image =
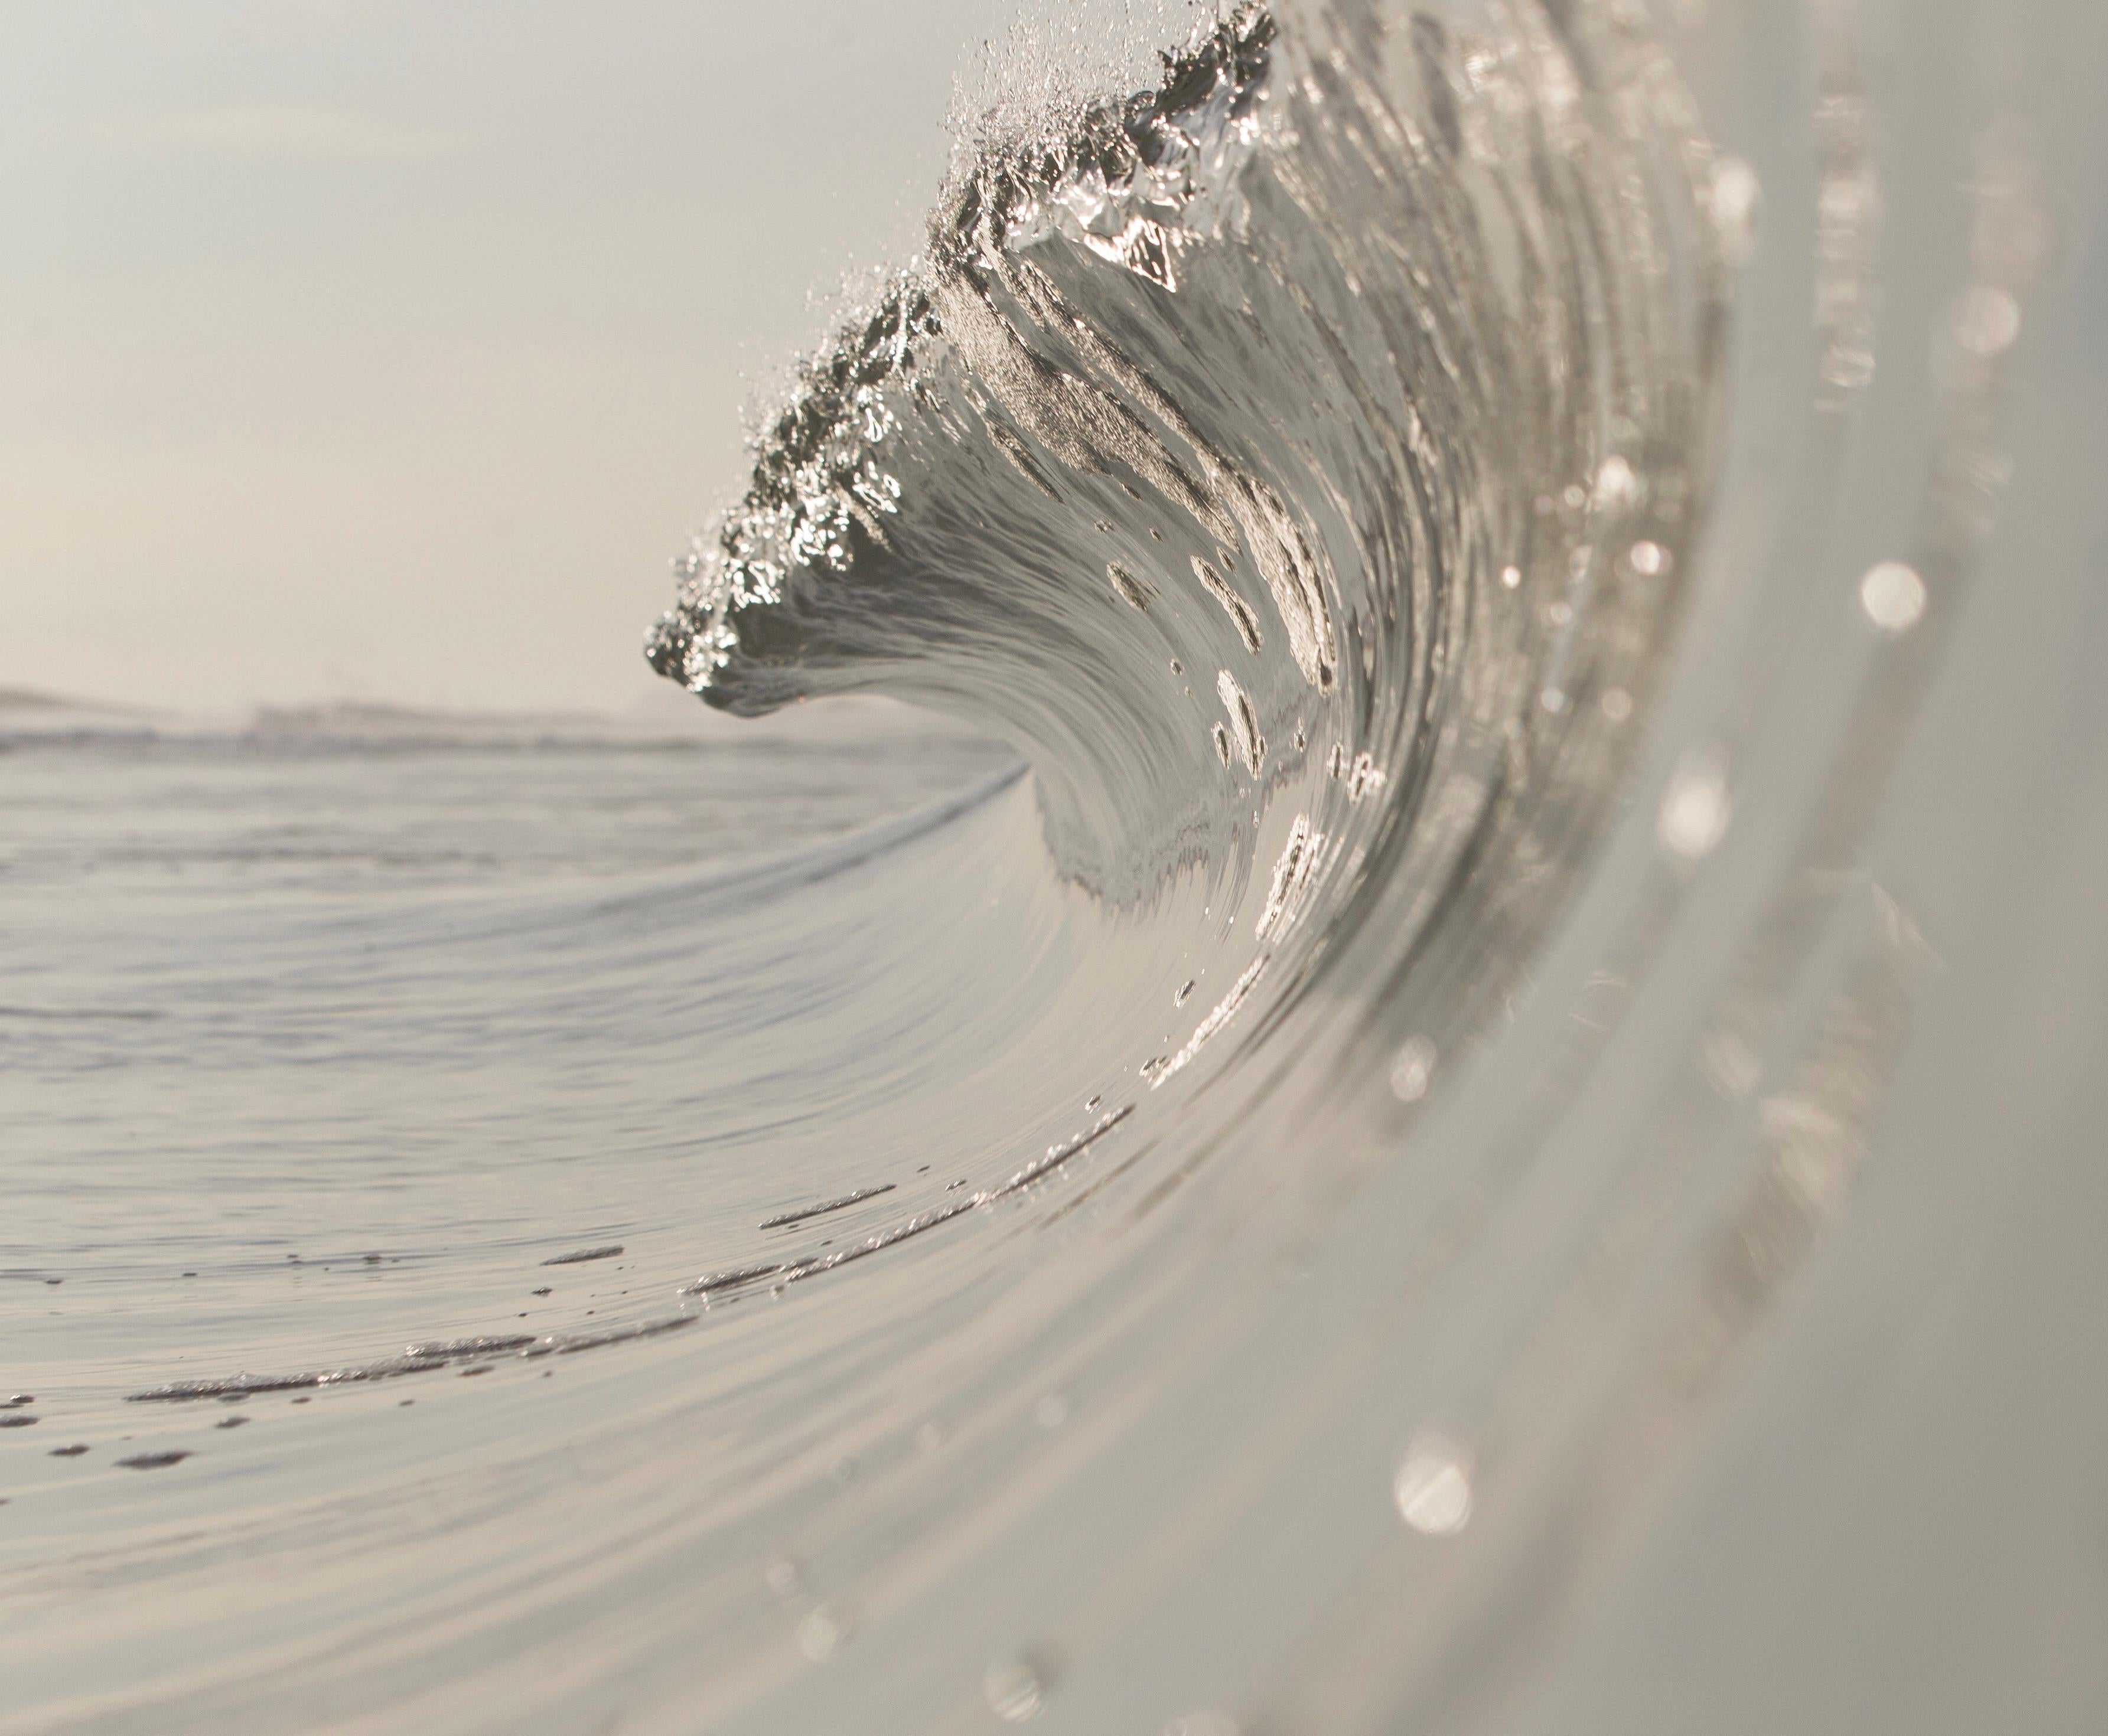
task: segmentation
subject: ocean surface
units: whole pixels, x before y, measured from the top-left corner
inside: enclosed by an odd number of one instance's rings
[[[2055,797],[2040,740],[2100,739],[2051,642],[2098,644],[2080,591],[1960,627],[2013,473],[2002,405],[2040,273],[2033,160],[1979,153],[1975,178],[1882,178],[1848,7],[1759,30],[1584,5],[1237,9],[1169,48],[1150,83],[1015,103],[971,133],[916,259],[811,353],[757,444],[751,483],[686,551],[646,654],[699,721],[459,716],[337,705],[215,722],[19,700],[1,709],[0,1731],[1158,1732],[1829,1729],[2088,1728],[2102,1679],[2061,1642],[2108,1607],[2100,1562],[2052,1540],[2103,1517],[2083,1466],[2108,1404],[2081,1348],[2097,1319],[2100,1181],[2072,1145],[2104,922],[2084,875],[2099,778]],[[1987,1194],[1982,1106],[2033,1080]],[[1859,1444],[1866,1489],[1819,1488]],[[1979,686],[1939,683],[1954,636]]]

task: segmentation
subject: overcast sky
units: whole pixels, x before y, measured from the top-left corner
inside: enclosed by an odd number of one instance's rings
[[[666,565],[691,528],[739,482],[741,403],[818,326],[809,292],[912,250],[944,165],[953,75],[1007,14],[1002,0],[853,5],[834,0],[7,0],[0,46],[0,684],[201,708],[336,696],[498,707],[624,706],[649,689],[640,635],[671,594]]]

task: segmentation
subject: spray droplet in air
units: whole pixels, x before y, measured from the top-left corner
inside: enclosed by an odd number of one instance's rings
[[[810,1662],[819,1662],[832,1656],[848,1638],[852,1626],[845,1610],[832,1603],[821,1604],[809,1613],[800,1624],[796,1635],[800,1650]]]
[[[1414,1037],[1402,1047],[1390,1077],[1392,1091],[1400,1101],[1410,1104],[1421,1100],[1427,1093],[1436,1056],[1435,1046],[1424,1037]]]
[[[1724,759],[1717,748],[1703,745],[1686,750],[1664,791],[1658,815],[1657,830],[1661,843],[1673,853],[1690,861],[1703,858],[1716,847],[1727,827],[1732,812]]]
[[[1241,1736],[1240,1727],[1227,1716],[1214,1711],[1202,1711],[1188,1713],[1173,1719],[1164,1727],[1164,1736]]]
[[[1650,540],[1642,540],[1633,546],[1628,556],[1633,572],[1643,577],[1655,577],[1667,570],[1670,563],[1667,551],[1659,544]]]
[[[1761,203],[1761,187],[1755,172],[1747,162],[1734,155],[1722,157],[1714,171],[1709,207],[1724,257],[1730,265],[1744,264],[1754,250],[1757,218]]]
[[[1614,454],[1602,463],[1597,473],[1593,495],[1595,505],[1602,509],[1619,510],[1630,506],[1637,498],[1640,487],[1638,477],[1628,461],[1621,456]]]
[[[1977,284],[1962,295],[1955,312],[1954,327],[1957,340],[1970,354],[1987,360],[2002,353],[2017,340],[2022,319],[2018,302],[2010,292],[1995,285]]]
[[[1401,1461],[1394,1482],[1394,1496],[1401,1517],[1410,1528],[1426,1536],[1447,1537],[1460,1532],[1469,1521],[1474,1506],[1469,1455],[1440,1435],[1425,1435],[1417,1438]]]
[[[1037,1717],[1045,1707],[1045,1693],[1039,1676],[1029,1663],[1021,1659],[1001,1661],[990,1666],[984,1677],[984,1688],[988,1703],[998,1717],[1009,1723],[1023,1723]]]
[[[1860,589],[1861,604],[1868,618],[1885,632],[1898,636],[1912,628],[1921,617],[1928,598],[1923,579],[1913,569],[1898,561],[1879,563],[1863,577]]]

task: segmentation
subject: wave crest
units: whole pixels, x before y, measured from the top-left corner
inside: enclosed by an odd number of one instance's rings
[[[812,364],[763,442],[746,495],[681,560],[679,598],[647,641],[651,665],[724,709],[747,714],[825,695],[875,689],[958,715],[1016,744],[1036,769],[1049,839],[1064,871],[1119,899],[1142,897],[1174,865],[1227,845],[1254,798],[1300,781],[1334,806],[1353,806],[1327,762],[1381,772],[1384,796],[1349,829],[1365,846],[1409,823],[1430,790],[1475,790],[1462,837],[1525,785],[1583,820],[1614,780],[1669,625],[1700,500],[1722,295],[1718,245],[1700,214],[1708,162],[1661,53],[1628,28],[1588,37],[1529,12],[1489,7],[1467,30],[1362,8],[1281,15],[1248,4],[1164,62],[1161,83],[981,152],[955,175],[930,221],[928,253]]]

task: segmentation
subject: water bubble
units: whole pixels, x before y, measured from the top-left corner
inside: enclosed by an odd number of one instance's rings
[[[1408,1104],[1419,1102],[1427,1093],[1436,1056],[1435,1046],[1426,1037],[1416,1036],[1402,1046],[1390,1076],[1391,1089],[1399,1100]]]
[[[839,1605],[829,1602],[813,1608],[800,1624],[796,1633],[800,1651],[810,1661],[818,1663],[833,1655],[850,1635],[851,1622],[846,1612]]]
[[[1686,750],[1664,792],[1656,827],[1661,843],[1675,855],[1693,861],[1711,852],[1725,833],[1732,813],[1724,760],[1717,749],[1705,744]]]
[[[1628,720],[1633,713],[1633,701],[1631,695],[1623,688],[1614,686],[1605,690],[1598,701],[1604,716],[1612,722],[1621,722]]]
[[[1402,1518],[1413,1530],[1428,1536],[1447,1537],[1460,1532],[1469,1521],[1474,1504],[1468,1454],[1439,1435],[1418,1437],[1400,1463],[1394,1482],[1394,1496]]]
[[[1878,564],[1867,573],[1860,586],[1861,604],[1867,615],[1878,627],[1892,635],[1900,635],[1912,627],[1922,616],[1928,596],[1923,580],[1913,569],[1900,562],[1889,561]]]
[[[984,1676],[984,1694],[992,1710],[1006,1722],[1022,1723],[1037,1717],[1045,1707],[1046,1696],[1040,1678],[1030,1664],[1020,1658],[992,1663]]]

